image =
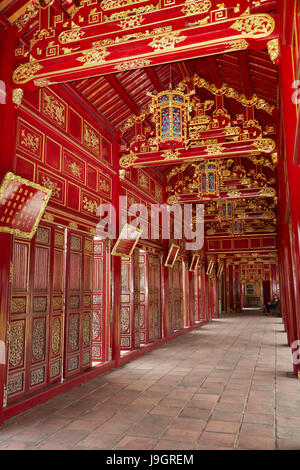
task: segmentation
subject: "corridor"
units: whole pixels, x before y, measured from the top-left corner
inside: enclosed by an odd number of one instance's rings
[[[0,449],[114,449],[118,450],[143,449],[183,450],[188,449],[300,449],[300,391],[297,379],[293,376],[290,349],[287,344],[281,317],[269,317],[253,312],[246,312],[241,314],[224,314],[210,323],[173,340],[168,344],[124,365],[121,369],[109,372],[73,389],[5,422],[0,429]]]

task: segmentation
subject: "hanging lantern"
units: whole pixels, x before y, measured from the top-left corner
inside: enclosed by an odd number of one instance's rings
[[[243,233],[243,221],[242,221],[235,219],[234,219],[231,225],[231,231],[233,235],[239,235]]]
[[[169,90],[158,93],[157,95],[147,94],[152,97],[152,105],[150,109],[153,114],[153,120],[156,126],[156,138],[160,148],[167,148],[186,147],[187,143],[187,125],[189,120],[190,104],[190,96],[194,94],[194,91],[187,94],[180,91],[172,90],[171,84]]]
[[[218,164],[212,161],[205,161],[196,166],[196,170],[195,175],[197,177],[198,185],[198,194],[200,199],[202,200],[219,197],[219,171]]]
[[[230,220],[234,217],[235,213],[235,203],[231,201],[219,201],[218,204],[219,214],[219,218],[222,220]]]

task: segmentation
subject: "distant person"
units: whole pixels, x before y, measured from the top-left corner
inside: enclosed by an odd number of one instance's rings
[[[267,302],[266,307],[266,309],[267,313],[271,313],[271,311],[276,309],[278,307],[279,301],[279,297],[275,294],[272,302]]]

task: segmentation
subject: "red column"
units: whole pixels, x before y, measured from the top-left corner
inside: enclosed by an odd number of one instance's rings
[[[14,167],[15,135],[15,128],[16,110],[12,100],[12,87],[11,78],[13,67],[13,62],[16,36],[15,29],[9,25],[1,25],[0,21],[0,61],[0,80],[5,83],[6,99],[5,104],[0,104],[0,143],[0,184],[5,174],[9,171],[13,171]],[[2,349],[7,340],[7,328],[9,320],[9,298],[10,286],[9,282],[12,241],[12,236],[4,233],[0,233],[0,244],[1,248],[0,267],[0,338]],[[7,369],[6,364],[0,364],[0,426],[3,419],[3,406],[4,388],[6,383]],[[6,358],[3,362],[7,362],[7,349],[6,352]]]
[[[120,367],[120,319],[121,297],[121,258],[118,256],[111,256],[111,266],[112,292],[111,296],[112,322],[112,330],[111,334],[112,348],[112,358],[115,362],[115,367]],[[115,171],[118,173],[113,177],[113,196],[112,201],[116,214],[116,238],[118,238],[119,232],[119,206],[120,184],[118,159],[119,149],[119,138],[116,138],[113,150]],[[113,240],[112,247],[117,240]]]
[[[165,247],[165,251],[162,257],[162,267],[161,265],[162,273],[162,290],[161,288],[162,296],[162,304],[163,326],[163,337],[168,343],[169,337],[169,267],[164,266],[168,253],[168,245],[164,243]]]
[[[292,98],[295,91],[293,84],[296,78],[296,72],[298,65],[293,57],[292,40],[294,16],[294,10],[298,1],[286,0],[279,0],[278,6],[280,25],[280,68],[281,112],[282,133],[281,140],[282,155],[280,155],[279,179],[282,178],[282,159],[286,160],[286,169],[287,181],[280,180],[281,194],[288,193],[285,207],[281,207],[283,203],[280,199],[281,227],[281,236],[284,240],[280,240],[281,254],[280,252],[281,266],[280,286],[284,294],[285,305],[281,305],[285,312],[285,316],[289,338],[289,342],[299,339],[300,307],[300,210],[299,202],[300,194],[300,167],[294,161],[295,138],[297,129],[297,110],[296,103]],[[294,365],[295,374],[299,369],[299,365]]]

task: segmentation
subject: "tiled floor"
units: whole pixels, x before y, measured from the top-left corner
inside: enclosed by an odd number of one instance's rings
[[[290,351],[286,344],[286,338],[281,319],[248,312],[238,315],[226,314],[206,325],[173,340],[166,346],[157,349],[127,364],[121,368],[100,376],[6,422],[0,429],[0,449],[180,449],[300,449],[300,386],[296,378],[291,377],[292,366]]]

